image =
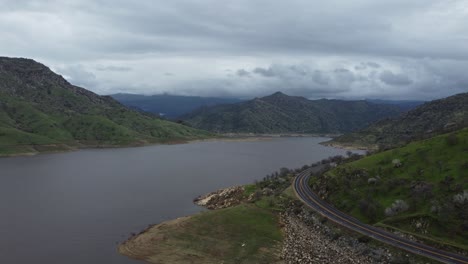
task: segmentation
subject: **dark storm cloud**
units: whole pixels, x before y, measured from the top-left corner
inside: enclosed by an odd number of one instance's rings
[[[155,93],[162,92],[204,94],[209,93],[237,94],[250,95],[270,91],[266,86],[286,91],[316,91],[328,96],[360,96],[425,97],[432,98],[447,95],[451,92],[468,90],[464,69],[468,67],[468,11],[465,0],[448,0],[339,1],[293,0],[288,1],[246,0],[230,1],[208,0],[201,2],[189,0],[162,1],[158,0],[127,1],[121,0],[72,0],[66,1],[44,0],[0,0],[0,27],[2,55],[28,57],[42,61],[68,76],[73,82],[86,84],[99,93],[112,93],[115,87],[139,86],[142,93]],[[176,72],[173,78],[158,78],[153,72]],[[227,76],[225,69],[241,69]],[[189,89],[183,86],[196,83]]]

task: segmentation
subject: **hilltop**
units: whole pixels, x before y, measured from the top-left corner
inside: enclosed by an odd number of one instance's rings
[[[379,148],[384,149],[396,146],[401,146],[407,143],[415,140],[427,138],[459,129],[468,126],[468,93],[462,93],[442,99],[431,101],[417,107],[398,117],[384,120],[371,125],[357,132],[343,135],[326,144],[356,147],[367,147],[373,149]]]
[[[149,114],[143,114],[128,108],[108,96],[100,96],[83,88],[72,85],[61,76],[51,71],[47,66],[30,59],[0,57],[0,155],[5,155],[67,149],[86,146],[108,146],[139,145],[148,143],[169,142],[208,137],[209,133],[174,123],[162,120]]]
[[[364,127],[375,121],[385,118],[399,115],[402,109],[396,105],[375,104],[364,100],[360,101],[329,100],[325,99],[317,100],[309,100],[303,97],[291,96],[278,92],[272,95],[243,102],[209,107],[204,107],[182,117],[187,123],[194,127],[215,132],[230,133],[339,133],[353,131]]]

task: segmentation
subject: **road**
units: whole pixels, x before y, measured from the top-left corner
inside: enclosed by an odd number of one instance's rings
[[[318,197],[308,185],[310,174],[315,168],[310,168],[299,173],[296,177],[293,184],[294,189],[298,198],[308,206],[335,223],[342,226],[382,242],[415,254],[425,256],[431,259],[446,263],[468,264],[468,257],[441,250],[400,237],[394,234],[378,228],[365,224],[354,218],[338,210]]]

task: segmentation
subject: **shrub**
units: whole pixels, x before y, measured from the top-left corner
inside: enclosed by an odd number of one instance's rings
[[[405,201],[401,200],[396,200],[391,206],[385,209],[385,215],[388,216],[394,216],[408,210],[409,208],[409,207]]]
[[[395,168],[398,168],[402,166],[402,162],[398,159],[394,159],[393,158],[392,163]]]
[[[458,205],[462,206],[466,204],[468,204],[468,190],[464,190],[462,193],[454,195],[453,198],[453,202]]]

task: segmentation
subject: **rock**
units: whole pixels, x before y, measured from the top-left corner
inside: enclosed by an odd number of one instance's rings
[[[398,159],[394,159],[393,158],[392,163],[395,169],[396,168],[400,168],[402,166],[402,162]]]
[[[346,239],[341,236],[334,240],[330,237],[336,233],[326,226],[321,224],[319,220],[314,215],[307,211],[303,210],[299,217],[292,213],[287,212],[281,215],[282,222],[284,223],[285,239],[283,245],[281,258],[288,264],[292,264],[299,263],[303,264],[314,263],[372,263],[367,257],[360,254],[346,243],[342,242]],[[305,222],[312,223],[309,225]]]
[[[241,203],[245,200],[248,200],[244,196],[244,186],[235,186],[224,189],[221,189],[211,193],[204,195],[198,197],[194,199],[194,203],[198,205],[206,208],[211,210],[225,208],[237,205]]]
[[[368,180],[368,184],[376,184],[377,183],[377,179],[375,178],[369,178]]]

